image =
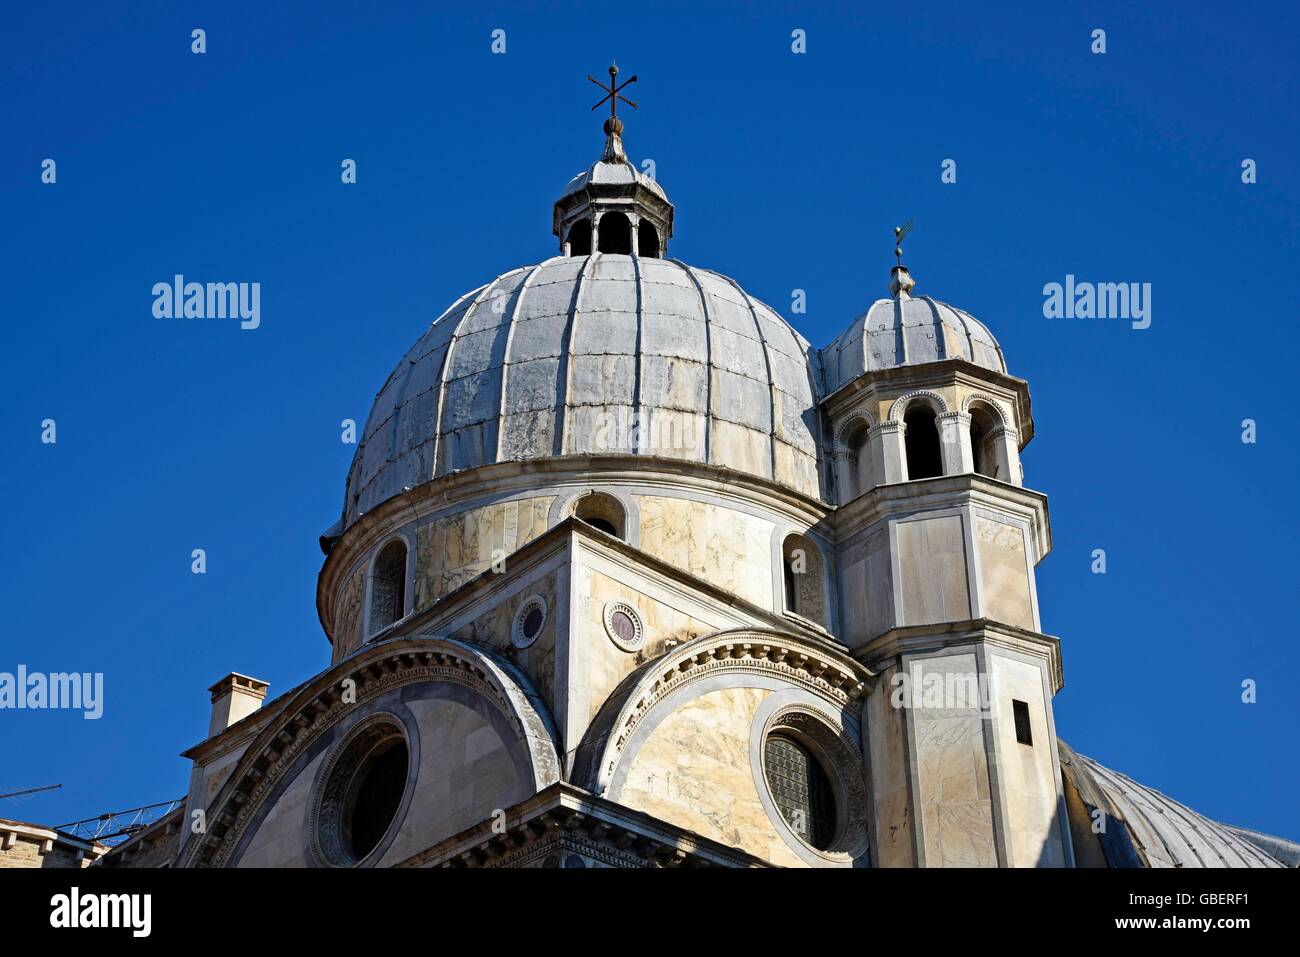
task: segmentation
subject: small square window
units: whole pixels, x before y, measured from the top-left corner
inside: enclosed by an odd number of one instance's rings
[[[1033,742],[1028,704],[1023,701],[1013,699],[1012,703],[1016,737],[1018,743],[1033,747]]]

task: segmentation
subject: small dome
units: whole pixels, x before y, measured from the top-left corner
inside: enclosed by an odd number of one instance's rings
[[[966,312],[926,296],[911,298],[904,293],[894,298],[878,300],[821,352],[827,379],[827,393],[832,392],[864,373],[955,358],[960,358],[999,373],[1007,373],[1007,367],[1000,347],[988,328]]]
[[[590,186],[603,186],[630,187],[639,185],[649,190],[668,203],[668,197],[656,180],[639,170],[625,158],[620,161],[608,162],[603,159],[594,163],[586,170],[574,176],[563,190],[559,202],[563,203],[572,196],[586,192]]]
[[[601,253],[580,257],[559,257],[509,272],[458,299],[429,329],[399,363],[376,398],[348,478],[344,525],[404,489],[449,473],[500,462],[586,454],[656,455],[707,463],[775,481],[811,497],[820,495],[817,462],[817,352],[771,308],[753,299],[729,278],[673,260]]]

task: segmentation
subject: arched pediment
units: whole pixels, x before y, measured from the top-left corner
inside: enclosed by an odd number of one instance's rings
[[[772,629],[735,629],[696,639],[645,665],[626,680],[605,705],[579,751],[573,781],[610,800],[744,850],[778,866],[855,867],[869,863],[867,824],[869,801],[861,739],[861,701],[873,675],[844,654],[814,640],[798,639]],[[819,768],[824,783],[820,838],[801,830],[808,822],[779,807],[774,783],[785,771],[772,771],[769,743],[790,750],[780,760],[802,753],[812,774]]]
[[[606,791],[620,757],[640,724],[667,696],[688,685],[722,673],[741,672],[772,676],[813,693],[832,709],[857,708],[874,675],[847,655],[772,629],[735,629],[697,638],[645,664],[629,675],[605,704],[591,726],[575,760],[573,782],[601,795]]]
[[[319,747],[321,739],[344,730],[366,714],[370,704],[417,685],[452,685],[498,714],[498,723],[509,730],[533,789],[538,791],[560,780],[558,737],[544,703],[521,672],[491,652],[458,641],[436,638],[401,638],[369,645],[299,689],[247,748],[235,768],[205,812],[204,833],[192,835],[180,858],[180,866],[226,866],[234,862],[241,840],[255,828],[267,803],[274,800],[283,781],[301,771],[301,760]]]

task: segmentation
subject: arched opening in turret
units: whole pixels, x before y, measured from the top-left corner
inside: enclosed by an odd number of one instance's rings
[[[629,255],[632,251],[631,238],[631,224],[627,216],[620,212],[608,212],[601,217],[598,230],[598,240],[599,252],[604,253]]]
[[[1007,476],[999,476],[994,431],[997,424],[992,414],[986,409],[980,406],[971,406],[970,438],[973,456],[973,472],[993,478],[1009,480]]]
[[[782,566],[784,585],[785,610],[821,625],[826,626],[822,559],[820,553],[815,544],[806,535],[790,534],[784,540],[782,546]]]
[[[584,219],[574,223],[570,228],[568,234],[569,256],[587,256],[591,254],[592,248],[592,229],[590,221]]]
[[[874,473],[869,444],[869,426],[865,420],[860,419],[847,429],[842,438],[843,446],[846,456],[845,466],[847,471],[843,485],[843,499],[841,504],[861,495],[874,486]]]
[[[405,541],[399,538],[386,545],[375,560],[371,577],[370,600],[368,622],[368,634],[374,634],[399,620],[404,615],[407,556],[407,547]]]
[[[909,480],[923,479],[943,475],[943,470],[939,436],[936,424],[936,415],[933,409],[926,405],[915,402],[907,409],[904,419],[906,428],[905,441],[908,475]]]
[[[657,257],[661,256],[658,233],[654,225],[643,218],[638,225],[638,254],[642,257]]]
[[[625,538],[626,518],[623,507],[617,499],[604,493],[592,492],[579,498],[573,508],[574,516],[589,525],[605,533],[621,539]]]

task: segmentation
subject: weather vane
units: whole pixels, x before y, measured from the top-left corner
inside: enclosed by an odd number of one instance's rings
[[[898,266],[901,266],[901,260],[902,250],[901,245],[903,240],[912,230],[914,226],[914,221],[910,218],[906,223],[901,226],[895,226],[894,231],[896,242],[895,254]]]
[[[611,64],[608,70],[611,79],[608,86],[588,74],[588,79],[607,93],[592,109],[593,112],[609,100],[611,108],[611,120],[617,119],[617,101],[621,100],[635,109],[639,108],[636,103],[622,95],[621,91],[638,80],[635,74],[621,84],[617,82],[618,68],[616,64]]]

